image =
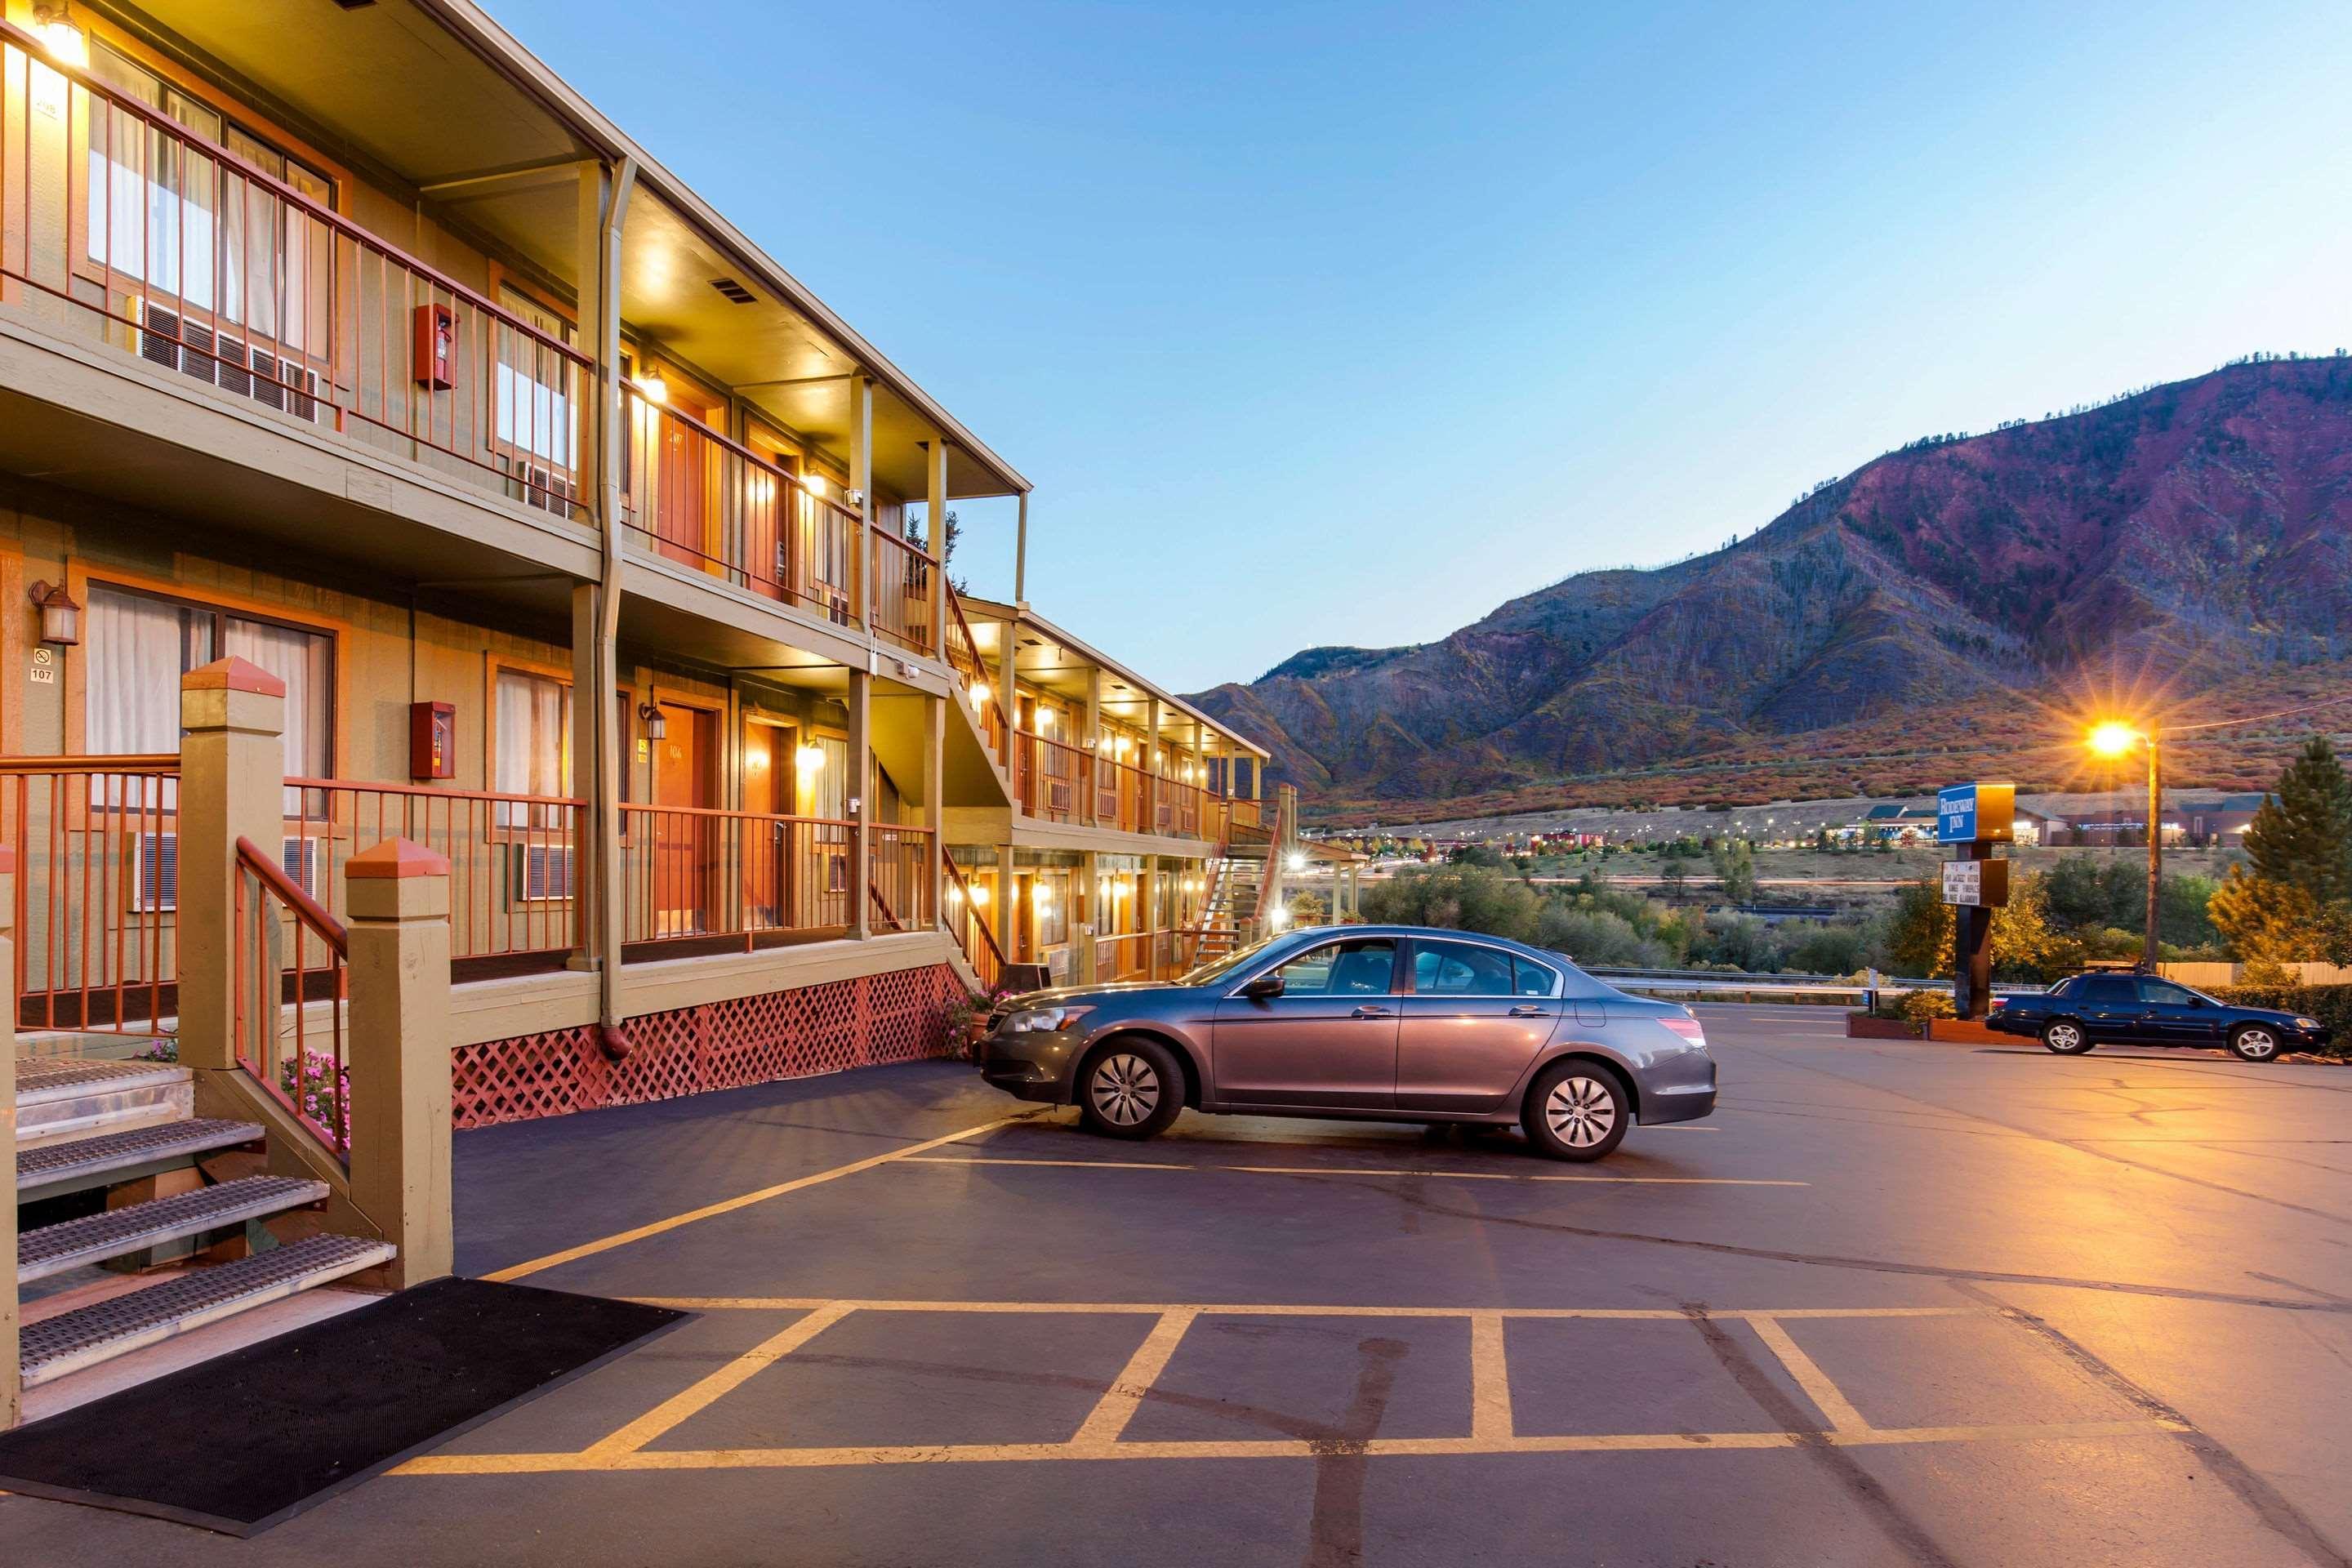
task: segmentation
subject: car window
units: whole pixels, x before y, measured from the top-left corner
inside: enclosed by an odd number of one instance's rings
[[[2182,1006],[2196,1005],[2194,997],[2185,987],[2158,979],[2142,978],[2137,982],[2138,1000],[2151,1005]]]
[[[1560,994],[1562,980],[1559,972],[1547,965],[1515,956],[1513,961],[1516,984],[1515,994],[1522,996],[1539,997],[1555,997]]]
[[[2095,1004],[2136,1001],[2137,994],[2131,980],[2127,977],[2109,975],[2094,975],[2081,978],[2071,994],[2076,999]]]
[[[1293,958],[1271,972],[1283,978],[1285,996],[1328,996],[1390,994],[1392,984],[1396,944],[1391,940],[1368,939],[1320,944]]]
[[[1430,942],[1416,943],[1414,962],[1414,992],[1423,994],[1458,996],[1506,996],[1515,994],[1512,955],[1496,950],[1465,943]]]

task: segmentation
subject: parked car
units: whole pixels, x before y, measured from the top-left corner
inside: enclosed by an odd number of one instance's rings
[[[1143,1139],[1163,1131],[1186,1106],[1214,1113],[1523,1126],[1535,1147],[1560,1160],[1594,1161],[1616,1148],[1632,1124],[1694,1121],[1713,1110],[1717,1079],[1701,1026],[1685,1006],[1632,996],[1587,975],[1562,955],[1468,932],[1402,927],[1331,926],[1284,933],[1200,968],[1172,983],[1055,989],[1012,997],[996,1008],[978,1053],[985,1080],[1025,1100],[1078,1105],[1085,1126],[1104,1136]]]
[[[2104,973],[2072,975],[2040,994],[2005,994],[1995,999],[1986,1023],[1994,1030],[2039,1038],[2053,1053],[2079,1055],[2100,1044],[2225,1047],[2247,1062],[2271,1061],[2285,1050],[2315,1049],[2327,1044],[2331,1030],[2318,1020],[2292,1013],[2231,1005],[2165,979],[2147,974]]]

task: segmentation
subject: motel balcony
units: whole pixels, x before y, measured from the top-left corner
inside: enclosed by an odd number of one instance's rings
[[[0,0],[0,470],[203,531],[208,550],[317,562],[364,579],[466,598],[484,616],[558,627],[580,614],[575,590],[618,583],[617,637],[722,669],[857,666],[940,694],[949,690],[952,614],[940,566],[907,540],[908,509],[1026,492],[1025,482],[746,238],[472,8],[391,0],[353,10],[271,0],[226,7],[184,0],[104,10]]]

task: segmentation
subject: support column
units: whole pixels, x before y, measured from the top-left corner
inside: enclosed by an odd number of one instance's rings
[[[1000,944],[1009,963],[1030,963],[1034,958],[1019,948],[1021,921],[1014,879],[1014,853],[1013,846],[1006,844],[997,847],[998,873],[997,877],[999,918],[998,933]]]
[[[1116,910],[1116,899],[1106,898],[1101,890],[1098,854],[1092,850],[1081,851],[1079,878],[1084,887],[1089,918],[1081,938],[1077,963],[1074,967],[1073,980],[1076,984],[1090,985],[1097,983],[1097,940],[1102,932],[1106,914]]]
[[[847,815],[852,823],[849,865],[851,910],[848,934],[855,940],[866,940],[872,935],[869,817],[866,798],[872,787],[871,731],[871,676],[864,670],[848,670],[846,764],[849,775],[845,781]]]
[[[1143,832],[1155,835],[1159,833],[1159,814],[1161,742],[1160,736],[1161,710],[1160,700],[1156,695],[1147,698],[1144,753],[1141,763],[1145,777],[1144,796]]]
[[[932,566],[929,589],[930,653],[945,659],[947,485],[948,443],[942,437],[930,443],[927,463],[927,509],[929,521],[927,535]]]
[[[1016,609],[1025,605],[1025,563],[1028,536],[1028,513],[1029,493],[1026,489],[1019,492],[1016,537],[1016,558],[1013,583],[1013,599]]]
[[[178,795],[176,906],[180,1062],[197,1070],[226,1070],[234,1066],[234,904],[237,868],[236,840],[243,837],[272,857],[280,851],[285,822],[284,683],[243,658],[229,657],[187,673],[181,681],[181,773]]]
[[[867,584],[872,569],[872,436],[873,384],[871,378],[861,374],[850,377],[849,481],[857,515],[851,551],[849,595],[858,626],[866,631],[870,645],[872,639],[873,603]]]
[[[388,1268],[394,1289],[447,1276],[453,1268],[449,861],[404,838],[394,838],[353,857],[346,863],[352,1144],[351,1202],[400,1253]]]
[[[15,1151],[16,1136],[15,1026],[17,1010],[15,972],[14,890],[17,871],[15,849],[0,845],[0,1147]],[[0,1432],[12,1428],[21,1420],[20,1308],[17,1271],[16,1208],[13,1202],[0,1206]]]
[[[925,720],[924,794],[925,823],[929,831],[931,925],[937,926],[945,909],[944,782],[946,700],[936,696],[924,697]]]
[[[1098,761],[1105,756],[1101,721],[1101,696],[1102,672],[1097,666],[1087,670],[1083,730],[1087,750],[1086,801],[1081,820],[1089,825],[1098,824]]]
[[[1156,854],[1143,857],[1143,867],[1137,889],[1137,927],[1141,935],[1141,949],[1143,955],[1143,978],[1158,978],[1157,951],[1160,931],[1157,894],[1162,860]]]

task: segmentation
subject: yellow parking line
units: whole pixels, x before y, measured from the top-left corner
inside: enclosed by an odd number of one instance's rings
[[[1843,1434],[1858,1434],[1871,1431],[1870,1425],[1813,1360],[1795,1343],[1782,1325],[1768,1314],[1748,1317],[1748,1324],[1830,1422],[1832,1431]]]
[[[488,1281],[507,1282],[782,1195],[910,1157],[1031,1118],[1040,1112],[1020,1112],[900,1149],[785,1182],[565,1249],[483,1276]]]
[[[1784,1179],[1582,1175],[1529,1173],[1470,1172],[1432,1169],[1318,1166],[1298,1167],[1215,1163],[1187,1163],[960,1156],[908,1156],[905,1163],[968,1166],[993,1165],[1117,1170],[1177,1171],[1317,1175],[1406,1176],[1414,1178],[1608,1184],[1704,1184],[1789,1187],[1809,1187],[1809,1182]]]
[[[1480,1312],[1471,1317],[1472,1438],[1507,1442],[1513,1437],[1514,1422],[1504,1341],[1505,1319],[1500,1312]]]
[[[1079,1428],[1073,1441],[1084,1445],[1108,1445],[1117,1440],[1167,1364],[1196,1314],[1192,1310],[1179,1309],[1162,1315]]]
[[[1229,1316],[1465,1319],[1488,1313],[1504,1319],[1690,1321],[1690,1313],[1679,1309],[1457,1307],[1407,1305],[1244,1303],[1062,1302],[762,1297],[639,1297],[628,1298],[642,1304],[691,1311],[747,1310],[804,1310],[831,1306],[856,1311],[1058,1315],[1118,1314],[1163,1316],[1173,1313]],[[1970,1317],[2000,1316],[1995,1309],[1958,1304],[1946,1305],[1752,1310],[1708,1309],[1706,1317],[1724,1320]]]
[[[695,1415],[848,1314],[854,1309],[838,1303],[819,1308],[593,1445],[585,1452],[600,1458],[633,1453]]]
[[[1183,1441],[633,1451],[609,1454],[556,1453],[430,1455],[410,1460],[390,1473],[406,1476],[473,1476],[590,1471],[686,1470],[1062,1460],[1312,1458],[1328,1454],[1328,1441],[1284,1440]],[[2179,1435],[2191,1430],[2182,1423],[2151,1418],[2101,1422],[1872,1429],[1816,1434],[1764,1431],[1444,1437],[1373,1438],[1349,1449],[1371,1457],[1462,1457],[1675,1450],[1776,1450],[1823,1440],[1841,1447],[1948,1443],[2080,1441]]]

